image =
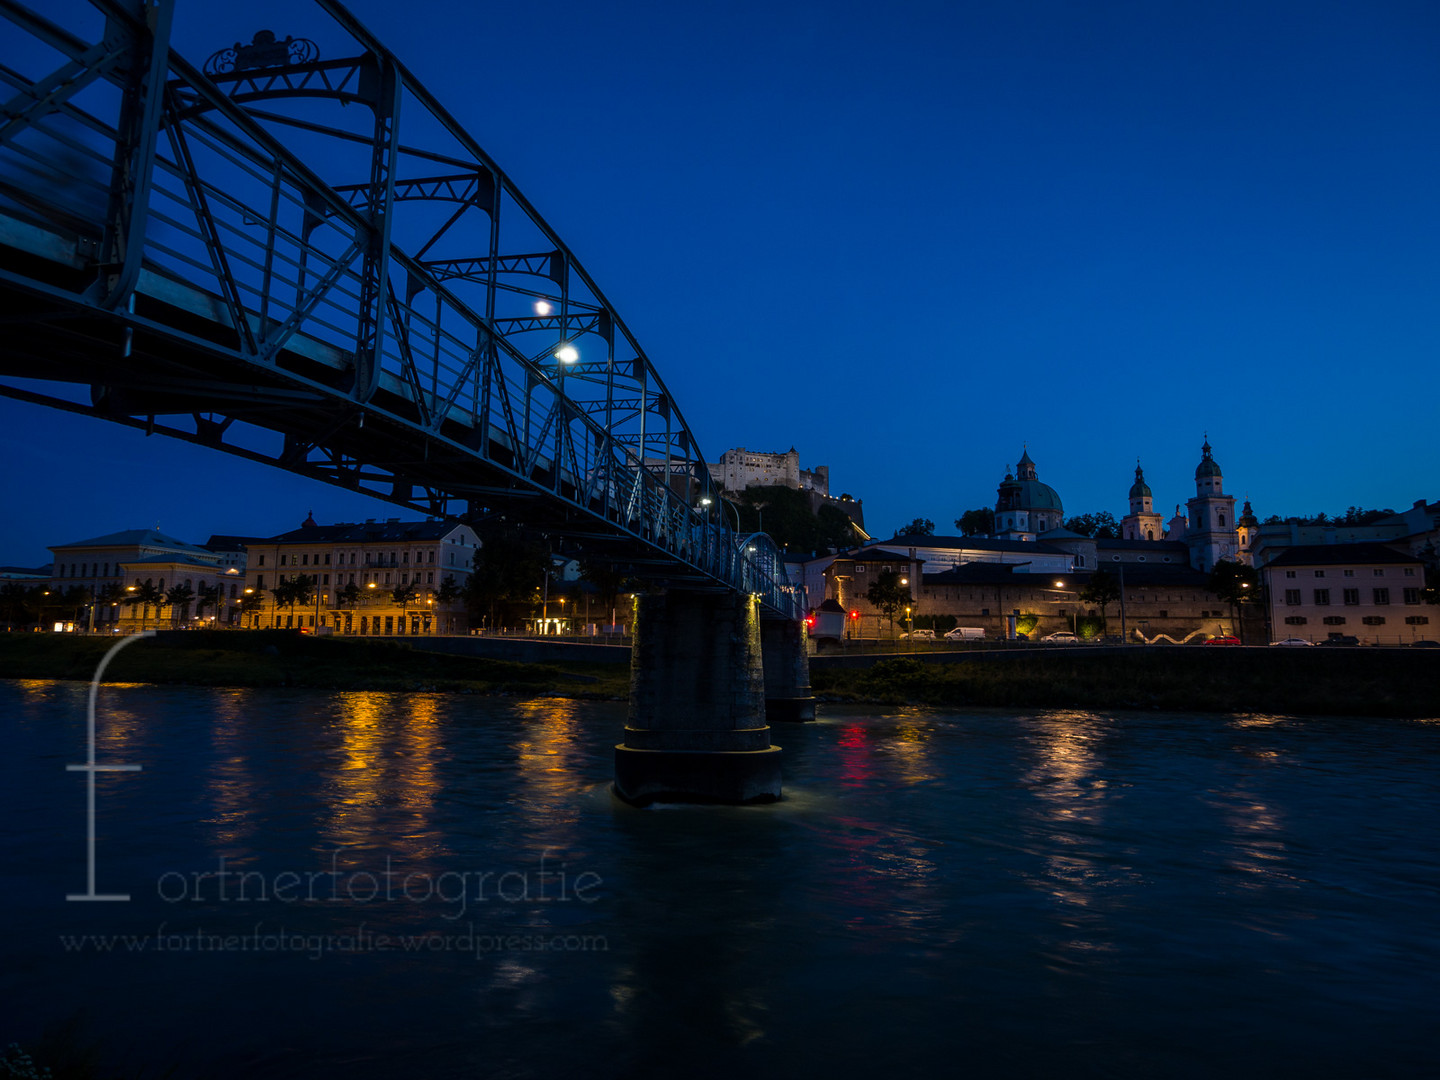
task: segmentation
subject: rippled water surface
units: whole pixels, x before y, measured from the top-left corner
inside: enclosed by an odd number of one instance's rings
[[[66,902],[87,889],[85,777],[64,767],[85,760],[84,685],[0,681],[6,930],[0,962],[1,1043],[71,1020],[119,1066],[209,1076],[830,1076],[946,1074],[1157,1077],[1433,1075],[1440,1046],[1435,1002],[1440,964],[1440,722],[1195,715],[824,710],[819,723],[777,731],[785,751],[786,801],[761,808],[628,808],[609,794],[613,747],[625,722],[623,705],[419,694],[290,692],[120,686],[101,693],[99,761],[143,766],[98,780],[97,892],[131,894],[130,902]]]

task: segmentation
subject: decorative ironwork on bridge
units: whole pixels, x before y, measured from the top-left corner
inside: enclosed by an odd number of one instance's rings
[[[350,46],[323,60],[315,42],[264,31],[195,65],[169,44],[173,0],[94,0],[98,25],[61,25],[13,0],[0,0],[0,93],[8,97],[0,114],[0,315],[8,324],[0,377],[53,382],[52,390],[9,384],[0,393],[197,442],[440,516],[498,508],[664,583],[758,593],[770,612],[798,618],[800,602],[768,537],[737,538],[717,505],[702,452],[652,360],[565,243],[449,111],[336,0],[317,0]]]

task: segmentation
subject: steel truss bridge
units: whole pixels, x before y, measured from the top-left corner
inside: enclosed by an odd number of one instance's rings
[[[801,601],[770,538],[732,532],[692,432],[643,348],[568,248],[456,119],[338,1],[317,0],[341,44],[261,33],[196,63],[170,47],[175,0],[99,0],[64,26],[13,0],[0,2],[0,379],[6,396],[141,428],[276,466],[438,517],[493,510],[579,544],[585,554],[665,585],[756,593],[768,615],[799,618]]]

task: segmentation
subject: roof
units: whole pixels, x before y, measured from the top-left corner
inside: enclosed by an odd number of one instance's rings
[[[222,568],[216,565],[213,560],[202,560],[195,557],[183,554],[158,554],[130,560],[124,560],[119,564],[123,567],[156,564],[191,565],[211,571],[221,572]]]
[[[1087,540],[1092,538],[1062,527],[1057,527],[1038,534],[1042,538],[1049,540],[1067,540],[1078,539]]]
[[[837,560],[844,559],[855,561],[883,561],[887,560],[906,561],[911,561],[913,557],[904,552],[899,552],[881,547],[867,547],[861,549],[836,556]]]
[[[1089,571],[1065,571],[1052,574],[1042,573],[1016,572],[1014,565],[1006,564],[973,562],[939,573],[924,574],[923,583],[928,586],[979,584],[1001,584],[1018,587],[1050,588],[1058,577],[1066,582],[1065,588],[1088,584],[1094,573]],[[1162,585],[1205,588],[1207,575],[1188,566],[1125,563],[1123,568],[1126,591],[1139,587]],[[1117,567],[1103,566],[1099,568],[1118,576]]]
[[[943,536],[920,536],[899,535],[883,543],[894,545],[899,544],[914,548],[963,549],[994,552],[1018,552],[1065,555],[1070,553],[1048,546],[1042,542],[992,538]]]
[[[201,546],[213,552],[243,552],[248,545],[264,542],[265,538],[261,537],[214,534]]]
[[[1416,564],[1420,561],[1414,556],[1403,554],[1385,545],[1371,542],[1346,544],[1304,545],[1289,548],[1268,563],[1266,567],[1285,566],[1395,564]]]
[[[370,521],[363,523],[340,523],[329,525],[305,526],[276,536],[249,541],[249,544],[304,543],[338,543],[389,542],[407,540],[437,540],[464,524],[456,519],[431,519],[420,521],[404,521],[390,519],[384,522]]]
[[[1116,539],[1097,539],[1097,554],[1109,550],[1135,550],[1145,552],[1154,552],[1160,555],[1177,555],[1188,561],[1189,546],[1183,541],[1170,541],[1160,540],[1154,541],[1138,539]]]
[[[204,552],[202,548],[167,535],[153,529],[137,529],[117,532],[85,540],[50,546],[52,551],[74,548],[159,546],[184,551]]]

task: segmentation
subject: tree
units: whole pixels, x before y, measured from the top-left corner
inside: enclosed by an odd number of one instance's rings
[[[244,593],[239,605],[242,619],[247,616],[252,616],[263,611],[265,604],[265,592],[262,588]],[[276,604],[277,610],[280,605],[277,600]]]
[[[361,587],[353,581],[340,587],[336,590],[335,599],[338,606],[344,610],[353,613],[358,606],[362,593]]]
[[[879,573],[866,591],[866,600],[889,619],[893,636],[896,613],[904,606],[912,602],[909,586],[901,583],[901,575],[895,570],[886,570]]]
[[[188,613],[189,605],[196,595],[191,586],[187,584],[178,583],[165,592],[165,602],[171,606],[172,626],[176,625],[177,621],[188,621]]]
[[[935,527],[934,522],[927,518],[917,517],[897,531],[896,536],[919,536],[926,537],[933,536]]]
[[[149,607],[153,606],[157,608],[157,617],[160,606],[163,602],[165,597],[161,591],[149,578],[142,582],[138,582],[133,586],[127,587],[127,595],[124,601],[131,609],[132,619],[134,606],[140,606],[142,610],[142,631],[147,628]]]
[[[28,588],[18,582],[9,582],[0,587],[0,621],[5,624],[7,630],[12,630],[19,626],[28,626],[39,620],[38,605],[34,602],[36,595],[42,591],[33,587]]]
[[[1262,590],[1258,574],[1253,567],[1231,560],[1219,560],[1208,576],[1206,587],[1209,591],[1230,606],[1232,621],[1243,644],[1243,623],[1238,616],[1238,609],[1244,604],[1257,604],[1263,602]]]
[[[995,511],[987,506],[965,511],[955,522],[956,527],[960,530],[963,536],[987,536],[994,532],[995,524]]]
[[[473,570],[464,586],[465,599],[472,616],[487,617],[492,628],[498,625],[497,613],[506,606],[530,602],[550,570],[550,557],[545,542],[533,533],[497,521],[477,527],[481,539]]]
[[[1100,607],[1102,624],[1106,621],[1106,609],[1109,603],[1117,601],[1122,597],[1118,577],[1107,569],[1101,567],[1092,574],[1089,583],[1079,592],[1079,599],[1086,604],[1094,604]]]
[[[112,608],[124,600],[126,594],[122,586],[114,582],[108,582],[100,588],[95,598],[95,603],[99,608],[106,609]]]
[[[314,579],[307,575],[300,574],[276,584],[272,592],[276,608],[289,607],[291,614],[290,622],[293,624],[295,620],[295,610],[298,605],[308,605],[314,597]]]
[[[408,618],[408,606],[416,601],[418,597],[418,590],[413,582],[395,585],[390,594],[394,602],[402,608],[400,633],[404,633]]]
[[[1117,539],[1120,534],[1120,525],[1109,511],[1101,511],[1094,513],[1086,513],[1072,517],[1064,522],[1064,528],[1081,535],[1098,539]]]
[[[204,612],[207,607],[213,607],[218,611],[220,600],[223,595],[223,585],[207,585],[202,583],[197,590],[196,614],[197,618],[203,620]]]
[[[840,551],[850,547],[855,541],[856,535],[854,522],[844,511],[832,505],[822,505],[816,515],[819,533],[817,550]]]

